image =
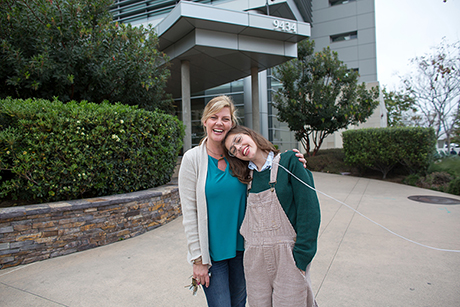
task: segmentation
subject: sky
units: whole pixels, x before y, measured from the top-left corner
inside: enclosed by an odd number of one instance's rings
[[[460,42],[460,0],[449,0],[445,3],[441,0],[375,0],[377,51],[377,73],[380,84],[390,90],[398,90],[402,84],[398,76],[404,76],[411,73],[410,64],[410,59],[434,52],[432,48],[438,46],[445,36],[448,43]]]

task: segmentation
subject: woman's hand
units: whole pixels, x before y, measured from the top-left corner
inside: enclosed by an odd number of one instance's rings
[[[208,266],[207,264],[203,264],[199,263],[201,264],[193,264],[193,275],[199,286],[200,284],[207,287],[208,287],[210,282],[210,279],[208,271]]]
[[[304,168],[308,167],[307,166],[307,162],[303,154],[297,149],[292,149],[292,151],[296,152],[296,156],[300,159],[298,160],[303,163]]]

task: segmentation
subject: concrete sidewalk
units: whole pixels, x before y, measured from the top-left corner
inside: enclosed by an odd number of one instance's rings
[[[195,298],[185,286],[190,282],[191,268],[186,262],[186,246],[181,217],[166,225],[134,238],[90,250],[0,271],[0,306],[207,306],[201,288]],[[430,306],[460,306],[460,253],[435,250],[409,242],[391,233],[343,205],[319,193],[322,212],[322,222],[320,231],[318,252],[312,264],[312,281],[319,307]],[[317,189],[354,208],[369,218],[401,236],[431,247],[460,251],[460,205],[439,205],[410,201],[407,196],[430,195],[460,199],[452,195],[408,186],[361,178],[319,173],[314,174]]]

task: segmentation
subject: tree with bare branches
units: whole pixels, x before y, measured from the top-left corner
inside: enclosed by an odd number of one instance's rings
[[[451,134],[455,126],[455,119],[459,117],[460,87],[460,42],[450,44],[444,39],[438,47],[434,48],[433,52],[420,57],[416,57],[410,61],[415,67],[414,71],[403,79],[406,91],[410,97],[414,99],[416,107],[420,113],[423,119],[423,126],[435,128],[437,139],[444,134],[449,147]]]

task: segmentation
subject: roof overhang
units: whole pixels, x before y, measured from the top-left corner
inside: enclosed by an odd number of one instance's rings
[[[175,97],[181,97],[181,61],[190,61],[190,84],[192,93],[207,89],[251,75],[251,67],[257,67],[259,71],[265,70],[297,57],[297,42],[310,36],[310,23],[240,11],[229,10],[201,4],[181,1],[170,13],[165,19],[156,26],[156,31],[159,37],[159,50],[164,52],[170,57],[171,67],[171,77],[168,83],[167,91]]]

